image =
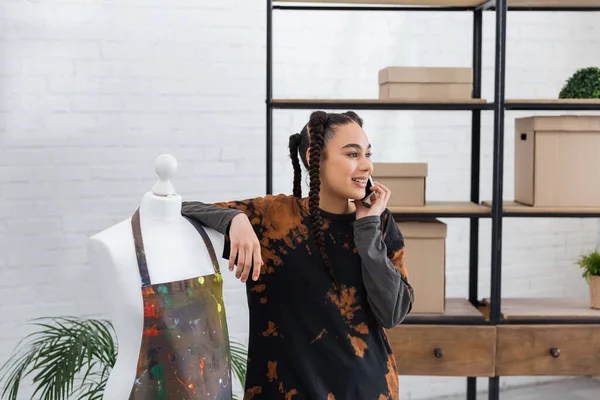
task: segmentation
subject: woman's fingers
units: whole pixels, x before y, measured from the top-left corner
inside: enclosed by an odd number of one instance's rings
[[[260,243],[256,243],[254,250],[253,259],[254,263],[253,268],[253,272],[252,279],[256,281],[259,278],[261,270],[263,263],[261,255]]]
[[[230,244],[229,265],[229,270],[233,272],[234,267],[237,263],[237,255],[238,253],[237,242],[231,242]]]
[[[376,211],[381,214],[386,207],[388,202],[391,195],[391,190],[384,185],[378,182],[374,182],[373,191],[377,194],[376,199],[373,200],[372,204],[377,206],[382,209]]]
[[[251,272],[254,280],[259,279],[262,264],[261,249],[260,244],[253,227],[245,214],[240,214],[232,219],[230,234],[231,247],[229,259],[229,269],[233,271],[233,264],[237,265],[235,277],[239,279],[241,278],[242,282],[246,282]]]
[[[243,274],[246,259],[246,255],[243,246],[238,246],[237,253],[237,261],[236,278],[240,279]]]
[[[387,203],[391,196],[391,190],[384,185],[379,183],[378,184],[381,188],[383,190],[385,202],[384,200],[384,203],[388,204]]]
[[[244,258],[244,262],[240,263],[242,267],[241,281],[246,282],[250,272],[252,268],[252,248],[247,245],[246,245],[243,250]]]

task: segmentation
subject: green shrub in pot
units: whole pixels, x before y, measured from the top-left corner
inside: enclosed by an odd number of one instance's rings
[[[596,309],[600,309],[600,254],[597,249],[581,256],[577,262],[577,263],[582,270],[582,276],[588,283],[590,290],[590,307]]]
[[[559,93],[559,99],[600,99],[600,68],[596,67],[585,67],[577,70],[566,82]]]

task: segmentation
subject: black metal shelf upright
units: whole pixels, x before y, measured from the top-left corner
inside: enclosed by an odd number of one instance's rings
[[[381,4],[374,0],[364,0],[361,5],[352,1],[339,5],[342,1],[314,0],[296,0],[296,4],[289,4],[290,0],[266,0],[267,9],[266,26],[266,194],[273,194],[273,109],[318,109],[471,111],[471,153],[470,202],[480,204],[481,111],[490,111],[494,112],[493,131],[493,173],[492,203],[489,212],[418,212],[394,213],[394,217],[410,215],[420,217],[441,217],[470,218],[469,280],[468,301],[475,307],[482,306],[478,294],[479,218],[491,218],[492,226],[490,295],[488,319],[482,321],[466,318],[438,319],[434,318],[416,319],[405,323],[468,325],[486,324],[490,325],[513,324],[564,324],[574,322],[558,318],[544,318],[509,320],[503,318],[501,308],[502,223],[504,217],[573,218],[600,217],[600,210],[581,212],[557,211],[538,212],[504,210],[503,198],[504,144],[505,110],[600,110],[600,103],[562,103],[505,101],[507,11],[563,12],[582,11],[600,11],[600,6],[574,5],[577,0],[566,6],[557,6],[556,0],[546,7],[543,0],[529,2],[506,0],[481,0],[472,6],[453,6],[467,1],[429,1],[433,6],[410,6],[410,0],[398,1],[398,5]],[[373,99],[355,100],[290,100],[273,98],[273,10],[351,11],[362,12],[376,11],[403,12],[472,12],[473,17],[472,56],[473,82],[473,99],[480,99],[482,86],[482,33],[484,12],[495,12],[494,102],[437,103],[427,102],[384,102]],[[489,377],[489,400],[496,400],[500,398],[499,376]],[[467,400],[476,400],[476,377],[467,377]],[[598,324],[600,320],[592,318],[581,318],[576,320],[576,324]],[[427,1],[414,1],[423,5]],[[443,2],[449,6],[440,6]]]

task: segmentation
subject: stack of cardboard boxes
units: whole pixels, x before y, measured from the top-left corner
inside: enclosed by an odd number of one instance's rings
[[[443,313],[445,309],[445,277],[447,225],[435,219],[398,221],[397,224],[405,239],[406,257],[410,281],[415,290],[415,302],[412,313]],[[379,91],[379,98],[385,100],[396,100],[420,102],[435,101],[463,101],[472,99],[473,73],[472,68],[436,67],[408,67],[392,66],[380,70],[378,75]],[[426,191],[427,163],[381,163],[375,165],[375,178],[391,189],[392,195],[388,205],[392,210],[396,207],[417,207],[426,205],[425,195]]]
[[[439,220],[427,220],[414,220],[398,221],[397,224],[403,236],[406,250],[406,261],[409,273],[409,280],[415,291],[415,302],[412,313],[441,313],[445,311],[445,242],[447,229],[445,224]],[[428,163],[374,163],[374,178],[390,189],[392,194],[387,206],[393,211],[395,207],[421,207],[426,205],[426,179],[428,171]]]
[[[514,180],[515,202],[532,207],[600,207],[600,116],[534,116],[515,119],[515,173]],[[441,313],[445,311],[445,244],[447,233],[447,225],[435,219],[396,221],[405,239],[407,264],[411,282],[415,289],[414,313]],[[379,99],[420,102],[435,101],[464,101],[472,99],[472,68],[418,67],[388,67],[378,71]],[[425,206],[427,163],[375,163],[374,177],[392,190],[392,196],[387,207],[416,207]]]

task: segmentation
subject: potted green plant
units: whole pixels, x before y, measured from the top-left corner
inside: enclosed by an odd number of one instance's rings
[[[23,380],[31,375],[34,392],[31,399],[46,400],[101,400],[111,370],[117,358],[117,348],[114,329],[110,321],[102,319],[88,319],[73,317],[46,317],[33,320],[32,324],[39,328],[20,341],[12,355],[0,368],[0,399],[16,400]],[[246,353],[244,346],[233,340],[229,343],[233,371],[243,388],[245,379]]]
[[[581,256],[577,263],[582,270],[582,277],[585,278],[589,285],[590,295],[590,307],[596,309],[600,309],[600,254],[596,248],[593,251]]]
[[[573,99],[577,98],[582,99],[600,99],[600,68],[596,67],[579,68],[566,82],[559,93],[559,98],[564,99]]]

